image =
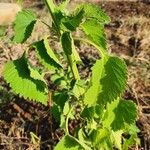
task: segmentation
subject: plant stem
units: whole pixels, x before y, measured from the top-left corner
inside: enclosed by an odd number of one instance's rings
[[[57,23],[56,19],[54,15],[55,8],[55,4],[54,4],[53,0],[45,0],[45,2],[47,6],[51,16],[56,30],[58,35],[61,36],[61,35],[58,24]]]
[[[56,7],[53,1],[54,0],[45,0],[45,2],[47,6],[51,16],[56,30],[59,37],[61,36],[61,32],[59,26],[58,26],[56,18],[54,14],[55,10],[55,6]],[[74,62],[73,56],[69,56],[68,54],[67,59],[69,67],[70,65],[71,71],[75,80],[79,80],[80,78],[76,64],[76,62]]]
[[[69,132],[68,126],[69,122],[69,118],[71,113],[73,109],[73,107],[71,107],[67,115],[65,124],[66,132],[69,136],[70,135]]]
[[[75,80],[79,80],[80,78],[76,64],[75,60],[73,60],[73,56],[71,55],[67,55],[67,57],[68,63],[71,69],[71,71]]]

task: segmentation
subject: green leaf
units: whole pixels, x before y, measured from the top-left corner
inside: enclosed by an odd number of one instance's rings
[[[92,75],[91,84],[89,88],[85,94],[84,102],[89,105],[93,105],[97,103],[101,105],[101,104],[105,104],[114,100],[119,96],[120,96],[125,89],[127,80],[127,68],[125,64],[122,60],[117,57],[111,56],[107,56],[99,60],[97,60],[96,64],[93,66],[92,71]]]
[[[113,110],[115,115],[115,117],[111,125],[113,130],[116,131],[120,129],[123,129],[125,126],[125,124],[129,124],[130,125],[135,123],[137,116],[137,109],[135,104],[134,103],[134,102],[127,100],[129,101],[125,100],[120,100],[118,106]]]
[[[112,135],[114,140],[114,144],[115,146],[118,150],[122,150],[122,138],[123,130],[119,130],[115,132],[112,131]]]
[[[81,114],[81,117],[86,118],[90,121],[91,120],[93,120],[95,113],[95,107],[94,106],[88,107],[86,106],[83,110]]]
[[[61,119],[61,113],[58,105],[54,104],[52,108],[51,109],[52,114],[55,120],[59,123],[60,123]]]
[[[59,142],[54,149],[55,150],[79,150],[80,145],[78,143],[74,138],[68,135],[65,135]]]
[[[47,38],[44,38],[44,39],[35,43],[34,43],[33,47],[34,46],[36,50],[37,56],[39,60],[46,68],[51,69],[58,69],[62,67],[59,61],[51,48],[50,48]]]
[[[94,105],[96,104],[99,92],[100,84],[100,80],[102,75],[101,75],[103,71],[104,61],[102,60],[97,60],[96,64],[93,66],[92,71],[91,84],[87,91],[86,92],[84,98],[84,103],[90,105],[88,106]]]
[[[33,30],[34,26],[34,25],[36,22],[36,17],[32,11],[30,10],[24,10],[20,12],[19,12],[16,18],[14,29],[15,31],[15,35],[13,41],[17,43],[22,43],[26,41],[30,36]]]
[[[137,142],[139,146],[141,144],[139,144],[138,140],[137,135],[134,134],[132,135],[127,139],[124,140],[123,146],[122,150],[129,150],[129,148],[135,144],[137,144]]]
[[[89,3],[82,3],[84,4],[80,4],[77,9],[78,10],[79,9],[83,9],[85,13],[84,16],[87,18],[93,18],[104,24],[105,24],[110,22],[110,18],[109,17],[99,6]]]
[[[126,87],[127,81],[127,67],[124,61],[117,57],[111,56],[109,56],[104,65],[102,76],[100,80],[100,90],[98,98],[98,103],[105,102],[103,103],[107,102],[105,101],[110,102],[114,100],[123,93]],[[101,64],[102,63],[100,63],[99,68]]]
[[[74,86],[73,87],[72,92],[77,99],[79,99],[81,95],[82,96],[85,92],[85,89],[83,85],[83,82],[79,80],[77,81],[76,81]]]
[[[86,20],[83,24],[82,22],[81,27],[84,32],[92,42],[93,42],[98,46],[101,48],[100,54],[101,52],[104,53],[106,52],[106,38],[104,30],[104,25],[98,22],[97,20],[93,19],[90,19]]]
[[[69,16],[63,18],[61,22],[62,23],[62,27],[61,28],[65,30],[74,31],[76,31],[76,28],[79,27],[79,26],[82,22],[84,11],[81,9],[78,13],[74,13]]]
[[[47,90],[48,90],[46,84],[41,79],[40,81],[39,75],[37,79],[37,73],[36,73],[32,70],[33,71],[29,70],[28,66],[27,61],[24,55],[21,58],[13,61],[8,62],[4,67],[3,76],[4,74],[4,79],[9,83],[12,88],[14,92],[27,99],[28,98],[32,100],[34,100],[41,103],[45,105],[47,105],[47,101],[48,97]],[[30,72],[32,74],[32,78],[30,74]]]
[[[113,131],[117,131],[122,129],[126,129],[126,124],[131,125],[135,123],[137,115],[137,111],[136,106],[132,101],[122,100],[116,99],[118,100],[113,101],[112,103],[107,105],[107,107],[103,120],[103,126],[108,127],[112,126],[111,127]]]
[[[66,101],[69,100],[69,95],[66,93],[60,92],[62,93],[58,93],[54,95],[53,100],[60,108],[62,112],[63,111]]]
[[[66,115],[69,113],[70,109],[70,105],[68,101],[67,101],[64,106],[63,110],[63,114]]]
[[[65,0],[63,1],[58,5],[56,9],[62,11],[62,12],[66,12],[68,10],[66,8],[70,1],[71,0]]]
[[[91,139],[93,143],[94,147],[101,148],[107,150],[113,150],[112,146],[113,148],[113,146],[110,140],[111,140],[110,137],[110,131],[108,129],[104,128],[105,129],[101,129],[93,130],[90,136]]]
[[[119,99],[116,100],[115,100],[112,102],[107,104],[107,107],[104,114],[102,122],[103,126],[107,128],[111,128],[110,127],[115,118],[115,116],[114,109],[117,108],[117,107],[119,103]]]
[[[71,64],[72,63],[74,63],[74,61],[78,63],[81,63],[82,62],[78,53],[75,48],[74,42],[72,36],[70,32],[64,32],[61,37],[61,41],[63,49],[67,57],[69,54],[72,60]]]
[[[36,68],[32,66],[29,62],[27,62],[28,68],[30,72],[30,77],[36,80],[40,80],[44,82],[46,85],[45,79],[44,81],[44,76],[41,75]]]
[[[70,32],[64,32],[61,37],[61,41],[63,49],[66,55],[71,55],[72,53],[72,40]]]

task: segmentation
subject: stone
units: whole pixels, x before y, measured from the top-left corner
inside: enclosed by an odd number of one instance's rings
[[[18,4],[12,3],[0,3],[0,26],[3,26],[12,24],[14,21],[18,12],[22,9],[21,8]]]

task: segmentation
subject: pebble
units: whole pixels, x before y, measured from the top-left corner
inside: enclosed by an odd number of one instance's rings
[[[16,17],[16,15],[21,9],[21,8],[18,4],[12,3],[0,3],[0,26],[3,26],[12,24],[12,21],[13,23]]]

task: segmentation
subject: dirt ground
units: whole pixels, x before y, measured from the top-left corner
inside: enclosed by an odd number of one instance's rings
[[[139,113],[138,117],[137,124],[140,130],[139,137],[141,140],[141,149],[148,150],[150,149],[150,33],[150,5],[149,1],[107,1],[89,0],[90,2],[94,2],[106,11],[111,18],[111,23],[106,26],[106,31],[108,42],[108,50],[112,53],[121,57],[124,59],[128,67],[129,74],[128,81],[128,88],[123,96],[127,99],[131,99],[137,104]],[[3,79],[3,77],[0,77],[0,149],[11,150],[22,150],[26,149],[30,150],[34,149],[36,150],[41,149],[45,150],[47,149],[51,149],[51,145],[56,143],[62,135],[62,131],[59,130],[57,126],[54,126],[55,123],[51,124],[51,119],[48,114],[48,108],[38,104],[20,98],[12,92],[10,88]],[[9,43],[10,41],[9,39],[12,35],[12,30],[10,27],[7,31],[8,37],[4,40],[0,40],[0,72],[1,72],[3,64],[9,60],[14,60],[23,53],[23,48],[27,45],[13,45]],[[89,65],[90,61],[94,61],[98,54],[90,47],[86,45],[82,45],[78,47],[82,59],[85,64]],[[48,16],[45,9],[40,1],[32,2],[28,0],[24,2],[26,7],[35,9],[39,17],[48,22]],[[28,41],[28,43],[33,40],[39,40],[43,34],[43,33],[47,31],[41,24],[38,24],[35,29],[36,33]],[[71,5],[71,6],[81,1],[82,0],[74,0]],[[88,73],[87,67],[84,68],[85,76],[86,77]],[[54,131],[51,131],[50,127],[52,125]],[[51,140],[53,136],[53,140]]]

